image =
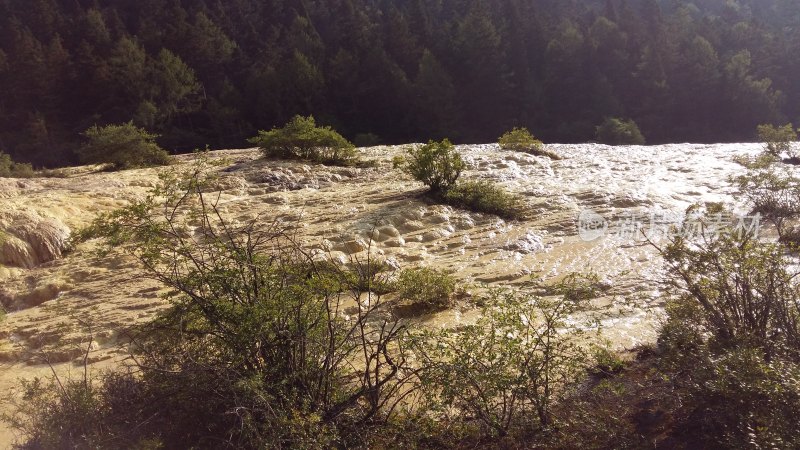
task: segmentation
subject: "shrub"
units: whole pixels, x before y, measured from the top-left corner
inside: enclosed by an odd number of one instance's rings
[[[395,157],[394,165],[413,177],[429,186],[431,195],[434,199],[456,207],[469,209],[473,211],[494,214],[507,218],[518,218],[520,203],[518,199],[501,188],[488,182],[482,181],[469,181],[461,183],[457,182],[466,165],[452,143],[448,139],[439,142],[431,141],[424,146],[409,148],[405,157]]]
[[[135,126],[132,122],[118,125],[92,126],[84,134],[88,141],[79,149],[79,156],[84,164],[107,164],[116,170],[165,165],[169,164],[171,160],[167,152],[155,143],[157,136]]]
[[[750,234],[742,232],[723,232],[705,237],[702,242],[690,242],[679,236],[662,249],[672,284],[677,292],[686,293],[685,302],[695,303],[700,307],[698,320],[702,331],[707,332],[715,345],[723,347],[734,347],[740,345],[756,346],[763,349],[767,357],[789,351],[800,357],[800,311],[796,307],[800,302],[800,284],[790,258],[781,244],[760,242]]]
[[[95,383],[70,380],[63,382],[57,379],[49,381],[36,378],[32,380],[25,380],[21,383],[22,391],[21,402],[13,414],[4,419],[24,434],[28,448],[86,448],[91,447],[102,441],[101,427],[97,426],[102,420],[101,403]]]
[[[15,163],[10,156],[0,151],[0,177],[15,178],[30,178],[35,174],[31,165],[26,163]]]
[[[139,405],[150,426],[143,431],[160,438],[166,448],[196,447],[255,448],[313,448],[346,447],[350,431],[357,436],[365,424],[390,418],[408,375],[404,345],[407,327],[386,314],[381,295],[360,290],[379,283],[364,280],[382,273],[377,267],[362,267],[352,276],[348,267],[316,262],[278,225],[266,226],[255,221],[236,225],[229,223],[208,195],[202,166],[184,175],[170,171],[161,175],[162,182],[147,198],[96,220],[81,236],[103,238],[103,252],[122,252],[138,260],[148,275],[170,289],[171,306],[137,334],[138,369],[148,401]],[[345,315],[345,304],[354,305]]]
[[[449,274],[439,270],[428,268],[403,269],[395,283],[395,287],[398,299],[409,302],[413,307],[429,310],[445,309],[452,305],[452,298],[456,288],[456,280]]]
[[[609,145],[644,145],[646,140],[633,120],[625,120],[617,118],[607,118],[601,125],[596,128],[596,138],[601,143]]]
[[[800,444],[796,431],[800,425],[800,366],[794,362],[780,359],[775,360],[766,358],[760,350],[744,346],[715,351],[703,350],[683,359],[681,364],[673,368],[691,372],[689,377],[680,379],[678,385],[686,391],[684,409],[679,412],[681,426],[695,443],[684,448],[798,448]]]
[[[603,285],[599,276],[596,272],[583,273],[573,272],[568,274],[560,281],[552,285],[545,287],[545,291],[550,295],[559,295],[564,296],[567,300],[580,301],[591,300],[600,297],[606,289]]]
[[[260,130],[258,136],[248,140],[260,148],[265,157],[299,159],[331,164],[340,164],[347,165],[355,162],[356,156],[355,147],[342,136],[329,126],[321,127],[317,126],[313,116],[296,116],[281,128],[274,128],[269,131]]]
[[[487,181],[466,181],[457,184],[445,192],[442,197],[443,201],[448,204],[456,207],[468,209],[472,211],[494,214],[507,219],[514,219],[520,217],[521,203],[518,198],[500,187]]]
[[[422,371],[423,397],[432,403],[431,410],[438,412],[445,423],[454,422],[448,416],[455,415],[454,421],[465,424],[475,420],[484,436],[505,436],[514,426],[530,430],[552,425],[552,406],[584,373],[586,356],[578,342],[581,336],[577,326],[568,324],[568,318],[580,308],[578,304],[562,299],[548,300],[505,292],[492,292],[482,315],[475,324],[429,333],[421,344],[420,357],[424,362]]]
[[[789,169],[774,167],[768,164],[758,165],[753,164],[747,174],[736,177],[732,181],[738,186],[739,194],[752,205],[752,213],[756,213],[773,224],[781,240],[789,238],[795,231],[795,222],[800,216],[800,180]]]
[[[498,143],[501,149],[519,151],[529,153],[538,156],[545,156],[557,160],[562,158],[556,153],[546,150],[543,143],[532,135],[529,130],[522,128],[515,128],[506,133],[498,139]]]
[[[661,371],[674,379],[672,389],[679,398],[680,409],[674,413],[681,448],[795,448],[800,444],[796,432],[800,424],[800,312],[800,285],[796,261],[782,244],[760,241],[747,233],[712,233],[691,242],[678,236],[661,250],[668,266],[668,281],[676,295],[668,304],[666,321],[658,337],[663,353],[659,361]]]
[[[618,374],[623,371],[625,367],[625,363],[619,355],[613,351],[607,346],[595,345],[592,350],[593,364],[589,369],[590,373],[597,377],[603,378],[612,376]]]
[[[781,158],[785,153],[790,158],[795,158],[796,154],[792,149],[792,143],[798,139],[797,133],[791,123],[780,127],[776,127],[770,124],[762,124],[757,127],[757,131],[760,139],[766,146],[766,152],[771,155],[777,158]]]
[[[500,147],[505,150],[511,150],[529,152],[541,150],[544,144],[539,140],[534,138],[530,131],[524,128],[514,128],[501,136],[498,140]]]
[[[12,402],[15,407],[12,413],[4,415],[3,419],[19,432],[26,442],[22,448],[41,449],[95,448],[127,448],[150,449],[162,448],[157,436],[144,437],[148,428],[148,419],[142,409],[148,401],[157,404],[160,399],[143,397],[143,383],[129,372],[117,373],[110,372],[97,377],[90,377],[84,362],[84,373],[82,378],[62,379],[55,375],[45,379],[21,380],[22,397]]]
[[[415,179],[427,185],[434,194],[439,194],[446,191],[455,184],[466,165],[454,146],[447,138],[439,142],[431,141],[427,144],[419,147],[410,147],[405,158],[397,158],[394,166],[400,168]]]

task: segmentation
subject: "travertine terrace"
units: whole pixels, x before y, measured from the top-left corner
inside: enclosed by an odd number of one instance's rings
[[[302,243],[342,262],[369,249],[398,268],[420,265],[449,269],[473,291],[487,285],[531,289],[538,281],[551,281],[570,272],[596,272],[601,278],[606,294],[593,302],[605,314],[604,331],[619,348],[651,340],[663,297],[659,288],[660,262],[651,246],[635,240],[607,237],[588,242],[579,237],[578,218],[587,209],[614,222],[615,218],[681,212],[695,202],[722,201],[737,205],[728,178],[745,170],[733,161],[736,155],[757,153],[762,147],[752,144],[615,147],[587,144],[548,146],[565,158],[559,161],[499,149],[495,144],[458,147],[470,168],[463,177],[493,180],[523,197],[529,219],[512,222],[429,203],[422,196],[424,188],[392,168],[391,159],[404,147],[376,147],[360,150],[363,159],[378,161],[373,168],[342,168],[291,162],[260,160],[257,149],[212,152],[211,159],[220,160],[220,207],[230,221],[257,219],[268,223],[278,218],[298,225]],[[86,348],[91,369],[97,370],[121,364],[127,355],[125,332],[164,306],[160,285],[141,277],[134,260],[98,257],[90,241],[66,252],[69,235],[89,223],[96,216],[143,197],[158,182],[158,172],[176,167],[106,173],[86,167],[71,169],[68,178],[0,179],[0,298],[8,313],[0,328],[0,390],[10,392],[21,378],[48,374],[48,362],[60,372],[79,372]],[[469,319],[475,307],[463,300],[455,309],[419,319],[426,326],[447,326]],[[181,156],[178,165],[190,164],[194,156]]]

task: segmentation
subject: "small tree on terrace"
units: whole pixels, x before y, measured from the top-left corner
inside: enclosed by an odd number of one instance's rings
[[[634,120],[625,120],[617,118],[607,118],[601,125],[597,127],[596,134],[597,140],[603,144],[612,145],[645,145],[645,139]]]
[[[297,115],[282,128],[274,128],[268,131],[261,130],[257,136],[248,140],[260,148],[265,157],[285,158],[310,160],[324,163],[345,164],[352,162],[356,155],[354,145],[329,126],[319,127],[313,116],[304,117]]]
[[[790,123],[780,127],[776,127],[770,124],[765,124],[759,125],[757,129],[760,140],[766,144],[766,149],[767,153],[777,158],[783,157],[784,152],[790,158],[794,158],[797,156],[792,149],[792,143],[797,140],[798,136],[792,124]]]
[[[511,150],[527,152],[533,152],[542,150],[543,143],[532,135],[529,130],[522,128],[515,128],[512,130],[507,132],[500,137],[498,141],[501,148],[505,150]]]
[[[10,156],[0,151],[0,177],[21,178],[33,177],[34,173],[32,166],[26,163],[15,163]]]
[[[149,133],[143,129],[136,126],[131,122],[117,125],[91,126],[84,134],[88,141],[79,149],[79,155],[82,161],[87,164],[109,164],[115,170],[163,165],[170,164],[169,154],[155,143],[155,139],[159,136]]]
[[[413,147],[408,149],[406,157],[402,157],[395,160],[395,166],[399,167],[413,178],[426,184],[434,194],[438,194],[446,192],[455,184],[466,165],[454,146],[447,138],[439,142],[432,141],[420,147]]]

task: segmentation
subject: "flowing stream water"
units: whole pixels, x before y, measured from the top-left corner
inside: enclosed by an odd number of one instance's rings
[[[582,144],[547,146],[564,159],[558,160],[499,149],[497,145],[458,146],[469,167],[461,177],[494,181],[523,198],[529,219],[509,222],[490,215],[472,213],[425,201],[423,187],[392,168],[391,158],[403,152],[404,147],[376,147],[360,150],[364,158],[377,161],[376,168],[336,168],[292,162],[263,161],[255,149],[212,152],[212,159],[222,159],[219,203],[221,211],[232,221],[262,220],[266,224],[278,218],[296,225],[303,242],[324,257],[344,261],[371,252],[398,268],[425,266],[449,270],[476,293],[484,285],[532,290],[537,282],[552,282],[572,272],[597,273],[604,295],[593,301],[593,308],[604,313],[603,329],[615,346],[625,348],[654,340],[664,296],[660,287],[662,264],[654,248],[641,240],[636,223],[647,226],[654,221],[664,227],[681,217],[691,204],[722,201],[743,215],[748,212],[729,180],[746,170],[734,161],[737,155],[756,155],[763,149],[760,144],[621,146]],[[65,178],[17,180],[0,179],[0,247],[0,299],[10,312],[0,328],[0,388],[14,386],[18,377],[46,373],[40,355],[47,354],[53,363],[68,367],[82,356],[91,334],[90,363],[115,365],[126,354],[120,329],[153,316],[163,305],[160,287],[140,276],[134,263],[123,258],[99,258],[87,244],[60,258],[66,234],[88,224],[93,217],[145,196],[162,168],[98,174],[84,168]],[[466,302],[451,310],[419,319],[428,326],[453,326],[473,319],[479,310]],[[187,165],[192,156],[180,157]]]

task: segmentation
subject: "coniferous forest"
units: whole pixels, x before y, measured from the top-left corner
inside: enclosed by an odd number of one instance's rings
[[[800,118],[800,28],[800,2],[789,0],[298,0],[0,0],[0,150],[20,161],[48,167],[76,162],[75,151],[88,127],[130,121],[160,136],[158,143],[176,153],[210,145],[215,148],[244,146],[257,130],[283,124],[295,114],[312,114],[357,142],[403,143],[447,136],[464,143],[493,141],[510,126],[526,126],[547,142],[584,142],[594,139],[595,127],[607,117],[633,118],[650,143],[751,141],[757,123],[796,121]]]

